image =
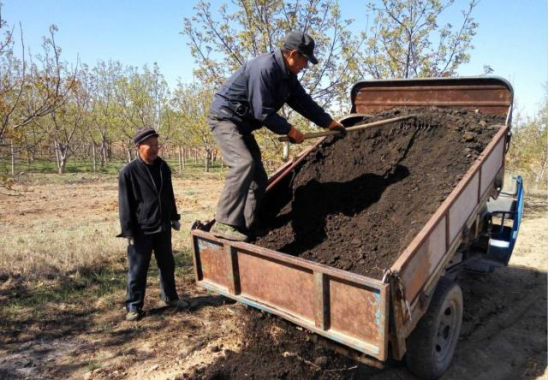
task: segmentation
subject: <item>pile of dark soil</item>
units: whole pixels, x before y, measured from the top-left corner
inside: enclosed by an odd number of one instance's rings
[[[244,347],[241,352],[228,351],[224,357],[210,366],[197,371],[192,378],[199,379],[218,380],[241,379],[336,379],[363,378],[369,374],[378,372],[377,370],[361,365],[343,356],[336,354],[313,341],[313,334],[277,317],[255,310],[249,309],[240,323],[241,330],[245,331]]]
[[[472,111],[430,108],[410,111],[394,110],[376,115],[365,122],[369,122],[412,113],[417,116],[415,120],[372,128],[348,134],[344,139],[328,138],[314,151],[309,154],[293,176],[268,193],[262,215],[269,232],[255,241],[257,245],[356,273],[380,279],[386,269],[390,267],[453,189],[493,136],[505,119]]]

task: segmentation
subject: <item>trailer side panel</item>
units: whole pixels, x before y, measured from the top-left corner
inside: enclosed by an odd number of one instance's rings
[[[387,360],[389,306],[388,285],[376,280],[346,272],[249,244],[231,242],[214,238],[210,233],[193,229],[192,233],[196,279],[198,285],[217,292],[251,306],[273,313],[337,342],[355,349],[379,360]]]

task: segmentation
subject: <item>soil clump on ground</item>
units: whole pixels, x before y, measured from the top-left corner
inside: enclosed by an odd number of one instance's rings
[[[267,194],[262,215],[268,233],[256,239],[253,244],[359,274],[379,279],[417,234],[458,183],[504,122],[504,118],[472,111],[430,108],[410,110],[393,110],[381,113],[367,119],[364,123],[411,114],[416,115],[415,119],[349,133],[346,138],[329,137],[309,154],[291,177]]]
[[[198,379],[219,380],[240,379],[342,379],[364,372],[375,372],[373,370],[357,363],[343,356],[337,354],[317,343],[316,339],[313,334],[284,320],[260,311],[248,309],[239,323],[241,330],[245,331],[244,345],[241,352],[228,351],[223,358],[212,365],[196,372],[193,378]]]

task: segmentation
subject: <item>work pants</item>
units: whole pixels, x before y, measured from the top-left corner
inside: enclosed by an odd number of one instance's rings
[[[224,187],[219,200],[215,216],[216,221],[242,229],[250,230],[257,225],[257,211],[265,192],[268,178],[262,162],[260,149],[252,133],[244,134],[240,133],[236,125],[232,121],[209,118],[208,121],[225,163],[229,168],[225,181]]]
[[[134,238],[133,244],[128,245],[128,257],[129,267],[127,287],[126,306],[127,310],[141,310],[143,306],[144,302],[147,279],[147,274],[153,250],[158,266],[162,300],[166,302],[174,301],[178,299],[175,283],[175,264],[172,251],[171,236],[171,230],[168,228],[164,231],[150,235],[139,235]]]

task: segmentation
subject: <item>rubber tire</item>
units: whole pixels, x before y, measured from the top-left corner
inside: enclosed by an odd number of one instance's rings
[[[427,311],[407,340],[407,346],[406,363],[409,370],[418,377],[425,380],[439,379],[450,365],[459,337],[462,324],[463,306],[462,290],[458,284],[442,277],[437,286],[431,302]],[[438,355],[436,347],[440,347],[436,341],[441,322],[446,322],[449,318],[449,333],[451,337],[445,349]],[[444,313],[449,309],[449,314]],[[445,315],[446,320],[442,321]],[[447,331],[445,326],[444,331]]]

